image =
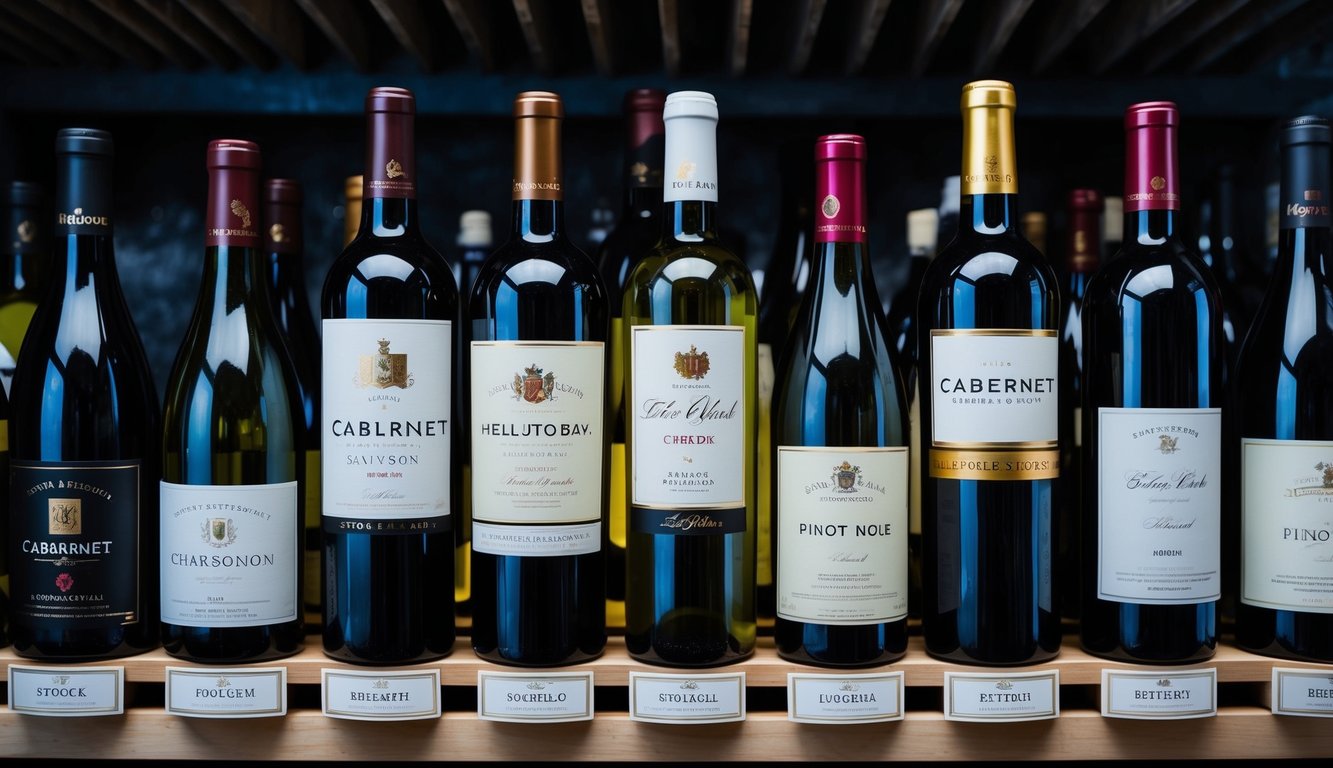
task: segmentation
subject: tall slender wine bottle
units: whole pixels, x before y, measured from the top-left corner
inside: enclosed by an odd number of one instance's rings
[[[1330,125],[1326,119],[1308,116],[1289,121],[1282,130],[1281,228],[1277,266],[1267,294],[1242,347],[1235,385],[1236,402],[1259,406],[1239,410],[1242,481],[1241,586],[1235,637],[1241,647],[1266,655],[1333,663],[1333,583],[1330,579],[1333,547],[1327,504],[1333,500],[1333,260],[1330,233]]]
[[[605,644],[605,565],[602,547],[606,502],[606,340],[609,327],[607,296],[593,261],[570,243],[565,232],[560,135],[563,106],[555,93],[530,90],[515,97],[516,145],[513,189],[513,226],[510,238],[484,264],[470,298],[471,344],[471,433],[473,453],[473,647],[478,655],[497,662],[527,665],[559,665],[598,657]]]
[[[25,657],[74,660],[120,657],[148,650],[158,645],[158,485],[160,478],[159,403],[144,350],[120,288],[113,255],[112,137],[102,130],[62,129],[56,137],[57,172],[55,242],[60,258],[22,346],[11,390],[10,500],[11,633],[16,652]]]
[[[1088,284],[1084,304],[1083,449],[1083,561],[1082,644],[1090,653],[1122,660],[1173,663],[1211,658],[1217,639],[1215,606],[1220,594],[1221,456],[1222,437],[1221,306],[1211,272],[1178,231],[1180,204],[1176,143],[1179,112],[1170,101],[1130,105],[1126,112],[1125,231],[1132,233],[1118,258],[1101,269]]]
[[[460,406],[456,414],[460,443],[458,452],[463,461],[460,515],[454,526],[455,549],[454,582],[456,612],[460,615],[470,614],[472,587],[471,577],[472,557],[472,487],[473,473],[469,421],[468,383],[470,379],[470,353],[458,356],[455,380]],[[457,238],[458,254],[452,265],[460,293],[460,301],[464,303],[485,261],[492,251],[491,219],[488,212],[481,210],[469,210],[460,214],[460,232]]]
[[[775,530],[778,548],[776,642],[779,654],[792,660],[832,666],[857,666],[891,662],[907,652],[908,562],[907,538],[908,462],[906,405],[899,376],[893,365],[869,258],[864,176],[865,142],[859,135],[829,135],[815,142],[815,202],[819,205],[813,230],[816,253],[814,268],[779,369],[779,397],[774,414],[774,467]]]
[[[344,200],[345,198],[343,229],[343,243],[344,247],[350,244],[357,236],[362,218],[363,188],[364,184],[363,175],[349,176],[344,181]]]
[[[626,645],[631,655],[643,661],[678,666],[708,666],[744,659],[753,653],[756,635],[755,586],[755,457],[757,299],[749,270],[737,256],[718,243],[716,128],[719,114],[712,94],[683,90],[667,97],[665,166],[671,178],[665,190],[662,240],[629,273],[623,299],[626,338],[627,482],[630,515],[627,560]]]
[[[362,663],[399,664],[441,657],[451,652],[455,638],[453,513],[458,507],[460,465],[452,456],[456,438],[453,364],[459,296],[449,264],[424,240],[418,220],[413,125],[416,103],[410,90],[374,87],[367,96],[368,135],[360,232],[332,264],[323,289],[322,419],[322,521],[325,533],[324,651],[332,657]]]
[[[42,193],[38,184],[16,181],[8,184],[0,203],[6,233],[0,243],[0,386],[8,393],[20,347],[39,300],[39,271],[45,267],[49,251],[47,228],[41,224]]]
[[[627,145],[625,155],[625,206],[616,226],[602,243],[598,256],[598,264],[610,306],[609,402],[610,466],[608,483],[609,509],[605,547],[607,575],[607,625],[623,629],[625,623],[626,547],[627,543],[626,434],[627,416],[624,393],[625,338],[621,299],[629,274],[641,259],[652,250],[661,235],[663,198],[664,125],[662,115],[666,93],[656,89],[637,89],[626,93],[624,100]]]
[[[263,192],[263,242],[267,257],[268,295],[276,321],[294,366],[301,397],[301,412],[304,431],[303,437],[304,493],[302,508],[304,524],[302,536],[303,560],[303,603],[306,611],[319,612],[322,602],[321,559],[323,537],[320,526],[320,423],[320,378],[321,342],[309,301],[303,263],[302,189],[298,181],[287,179],[270,179],[265,182]]]
[[[1125,221],[1124,212],[1124,199],[1119,196],[1105,196],[1102,217],[1102,237],[1101,252],[1103,260],[1108,262],[1118,256],[1123,246],[1123,234]]]
[[[964,85],[961,103],[964,120],[961,202],[957,237],[932,261],[922,285],[918,316],[921,447],[928,452],[922,472],[923,584],[923,632],[927,651],[933,656],[967,663],[1001,665],[1032,663],[1056,656],[1061,635],[1053,592],[1054,499],[1059,472],[1057,379],[1059,308],[1056,280],[1044,257],[1017,232],[1016,194],[1018,190],[1013,129],[1016,95],[1010,83],[988,80]]]
[[[163,645],[170,655],[201,662],[236,662],[277,658],[300,651],[304,636],[301,600],[305,414],[301,386],[270,301],[269,261],[261,239],[259,180],[261,161],[259,146],[247,141],[214,140],[207,149],[209,193],[206,211],[204,275],[196,307],[167,382],[163,422],[163,477],[161,485],[161,605]]]

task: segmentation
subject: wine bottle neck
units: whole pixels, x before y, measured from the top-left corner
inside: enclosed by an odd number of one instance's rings
[[[1179,212],[1171,209],[1155,209],[1126,212],[1124,232],[1133,233],[1133,240],[1143,245],[1160,246],[1169,239],[1178,237]]]
[[[242,303],[267,297],[268,289],[267,271],[265,267],[265,260],[256,248],[231,245],[207,246],[205,253],[205,291],[216,300],[225,300],[225,305],[230,309]]]
[[[1016,232],[1015,196],[1011,194],[989,193],[988,194],[964,195],[961,201],[959,216],[959,232],[971,232],[984,235],[995,235]]]
[[[1273,279],[1285,286],[1293,286],[1300,282],[1311,278],[1333,289],[1330,279],[1330,246],[1333,241],[1329,229],[1322,227],[1297,227],[1280,229],[1278,252]]]
[[[817,302],[834,299],[853,297],[858,294],[865,294],[868,299],[874,299],[875,288],[870,263],[864,242],[825,242],[816,244],[814,273],[810,288]]]
[[[512,208],[513,213],[512,230],[513,236],[529,243],[548,243],[565,238],[563,201],[557,200],[542,200],[526,199],[513,201]]]
[[[665,203],[663,235],[667,238],[688,242],[699,242],[716,240],[718,236],[717,227],[717,203],[706,201],[677,201]]]
[[[361,224],[361,230],[379,238],[398,238],[416,234],[419,227],[416,199],[411,198],[375,197],[363,200]]]

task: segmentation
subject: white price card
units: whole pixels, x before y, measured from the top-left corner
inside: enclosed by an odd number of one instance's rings
[[[551,723],[593,720],[594,682],[593,671],[535,673],[519,672],[515,673],[484,671],[478,671],[478,718],[484,720],[525,723]]]
[[[1326,669],[1294,668],[1275,667],[1272,671],[1271,697],[1271,710],[1273,714],[1312,717],[1333,717],[1333,670]]]
[[[124,713],[124,667],[45,667],[10,664],[8,671],[9,706],[12,711],[30,715],[71,717],[88,716],[119,715]]]
[[[745,698],[745,672],[697,675],[630,672],[629,689],[629,712],[631,721],[676,724],[706,724],[744,721],[746,717]]]
[[[1101,677],[1101,707],[1103,717],[1135,719],[1185,719],[1216,716],[1217,712],[1217,676],[1215,668],[1169,669],[1158,668],[1147,670],[1102,669]]]
[[[375,721],[396,721],[440,718],[442,713],[440,670],[352,671],[325,668],[321,670],[323,714],[333,718]]]
[[[904,719],[904,672],[839,675],[806,673],[788,673],[788,720],[795,722],[818,724],[851,724],[895,721]]]
[[[170,667],[166,667],[165,709],[168,714],[187,717],[227,719],[285,716],[287,709],[286,683],[287,671],[285,667],[259,667],[251,668],[229,667]]]
[[[944,691],[944,715],[947,720],[967,722],[1015,722],[1058,718],[1059,714],[1059,671],[1054,669],[1034,672],[999,672],[995,673],[945,672]]]

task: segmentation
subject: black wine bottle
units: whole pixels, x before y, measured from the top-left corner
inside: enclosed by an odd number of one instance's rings
[[[1001,665],[1033,663],[1054,657],[1059,652],[1060,632],[1053,591],[1054,498],[1059,474],[1058,421],[1058,296],[1055,276],[1043,257],[1017,231],[1017,177],[1012,125],[1017,98],[1010,83],[980,80],[963,87],[964,143],[960,215],[957,237],[932,261],[922,284],[918,315],[920,442],[925,455],[922,472],[923,590],[923,633],[927,650],[932,656],[967,663]]]
[[[237,662],[273,659],[297,653],[303,646],[302,545],[305,518],[304,493],[306,413],[296,369],[273,311],[269,282],[270,261],[260,236],[259,147],[248,141],[214,140],[207,149],[209,195],[205,216],[205,249],[203,279],[195,309],[167,383],[163,421],[163,471],[161,489],[161,610],[163,646],[170,655],[201,662]]]
[[[473,453],[472,643],[477,655],[497,662],[536,666],[575,663],[600,655],[606,641],[603,530],[606,508],[606,344],[609,322],[606,292],[592,260],[569,242],[564,227],[560,126],[564,108],[554,92],[521,92],[515,100],[516,146],[513,191],[513,226],[510,238],[483,265],[470,298],[471,352],[471,441]]]
[[[1131,234],[1119,256],[1097,273],[1087,287],[1084,305],[1083,449],[1082,646],[1092,654],[1129,661],[1181,663],[1211,658],[1217,639],[1215,606],[1220,596],[1222,395],[1221,305],[1212,274],[1179,231],[1180,190],[1176,149],[1178,110],[1170,101],[1131,105],[1126,111],[1125,231]]]
[[[812,275],[779,366],[778,399],[773,417],[777,611],[775,636],[778,653],[787,659],[829,666],[859,666],[886,663],[904,655],[907,645],[908,555],[907,539],[908,461],[906,408],[900,377],[894,368],[869,258],[864,176],[865,143],[861,136],[840,134],[821,137],[815,144],[815,203],[819,206],[812,232],[815,252]]]
[[[63,254],[24,340],[11,390],[10,503],[11,631],[15,652],[26,657],[71,660],[123,657],[158,646],[158,504],[160,473],[159,403],[147,359],[120,287],[114,261],[112,186],[113,142],[109,133],[92,129],[64,129],[56,137],[57,170],[55,252]]]
[[[1328,573],[1333,557],[1333,531],[1326,508],[1333,499],[1333,256],[1330,232],[1330,125],[1326,119],[1307,116],[1288,121],[1281,132],[1281,213],[1278,258],[1268,291],[1242,347],[1235,385],[1236,402],[1253,406],[1239,409],[1241,469],[1241,584],[1235,635],[1239,646],[1266,655],[1328,663],[1333,662],[1333,588]]]
[[[453,512],[458,508],[461,463],[455,460],[453,352],[457,345],[458,291],[449,265],[421,234],[416,197],[417,170],[413,143],[414,96],[404,88],[375,88],[367,95],[368,139],[360,231],[331,266],[323,288],[322,427],[322,522],[325,532],[324,651],[335,659],[374,664],[402,664],[442,657],[451,651],[455,640]]]

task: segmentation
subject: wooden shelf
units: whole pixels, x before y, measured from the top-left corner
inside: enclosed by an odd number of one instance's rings
[[[838,672],[789,663],[777,657],[771,637],[761,637],[754,658],[721,670],[744,669],[750,691],[749,717],[744,723],[700,726],[654,725],[630,721],[623,704],[630,671],[664,670],[628,659],[622,637],[611,637],[605,656],[575,669],[594,669],[599,710],[592,722],[541,725],[492,723],[477,719],[470,690],[480,670],[514,670],[477,659],[464,636],[449,657],[417,668],[439,668],[446,690],[444,717],[437,721],[371,723],[328,719],[316,708],[320,669],[348,667],[324,656],[314,635],[308,648],[294,657],[257,666],[286,666],[290,687],[287,717],[233,721],[187,719],[167,715],[160,706],[164,667],[184,664],[159,651],[106,663],[125,666],[129,706],[124,716],[81,719],[73,729],[70,720],[19,715],[0,705],[0,754],[18,757],[91,758],[369,759],[534,760],[801,760],[1154,759],[1158,758],[1313,757],[1333,755],[1333,729],[1327,719],[1272,716],[1266,708],[1272,667],[1305,667],[1333,672],[1333,667],[1270,659],[1225,646],[1204,666],[1217,668],[1221,706],[1217,718],[1155,722],[1103,718],[1093,707],[1102,668],[1145,668],[1105,661],[1085,654],[1070,636],[1056,661],[1022,670],[1060,669],[1064,705],[1058,720],[1029,723],[971,724],[945,721],[938,698],[945,672],[970,669],[929,658],[915,636],[905,659],[877,670],[903,670],[908,691],[905,721],[845,728],[789,723],[781,694],[788,672]],[[28,663],[8,649],[0,651],[0,679],[7,680],[9,663]]]

